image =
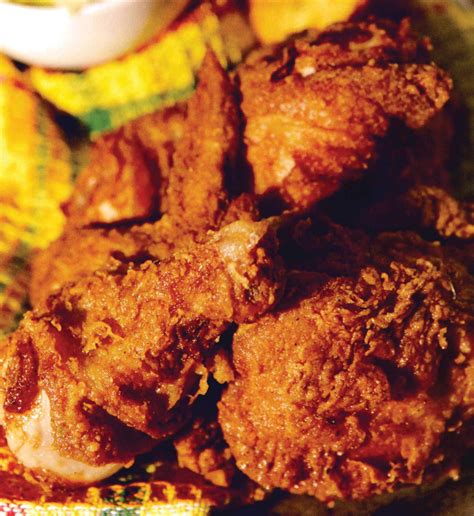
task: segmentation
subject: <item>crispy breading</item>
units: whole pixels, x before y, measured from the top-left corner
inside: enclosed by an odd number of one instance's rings
[[[119,256],[125,259],[137,260],[149,257],[160,260],[169,257],[174,250],[197,240],[208,231],[237,220],[257,220],[258,214],[254,200],[245,194],[232,200],[231,183],[235,180],[238,131],[238,115],[232,84],[213,53],[208,53],[200,70],[200,81],[195,94],[189,102],[188,114],[183,126],[186,132],[177,148],[173,164],[169,173],[169,184],[166,195],[162,197],[167,212],[158,222],[125,228],[89,228],[79,230],[69,227],[62,236],[45,250],[38,252],[33,261],[30,296],[33,306],[38,306],[45,301],[50,294],[65,284],[106,266],[111,257]],[[144,131],[138,135],[150,147],[165,137],[161,133],[166,117],[160,114],[148,121],[146,125],[140,120],[134,122],[134,132]],[[114,191],[118,188],[112,178],[103,178],[107,189]],[[157,117],[159,121],[151,133],[145,130]],[[167,132],[178,132],[172,128]],[[158,135],[151,137],[154,130]]]
[[[116,462],[126,463],[133,459],[136,454],[148,450],[154,445],[154,441],[147,436],[129,428],[88,399],[86,387],[65,365],[67,357],[61,353],[67,349],[54,337],[59,334],[52,331],[49,321],[36,318],[30,313],[26,317],[22,326],[8,341],[10,356],[7,355],[3,371],[11,376],[7,386],[2,388],[2,413],[4,410],[4,424],[9,431],[21,434],[24,422],[17,416],[35,409],[35,404],[41,404],[41,390],[45,392],[51,410],[50,414],[52,431],[57,441],[63,444],[70,458],[81,461],[86,457],[94,457],[93,463],[97,465]],[[35,446],[34,435],[30,435],[31,447]]]
[[[420,129],[441,109],[449,97],[452,82],[443,71],[427,61],[428,42],[416,38],[410,31],[406,21],[398,25],[387,22],[337,23],[317,36],[294,40],[276,49],[258,52],[237,68],[242,96],[241,107],[246,120],[245,139],[248,160],[253,170],[254,188],[256,193],[271,200],[278,199],[290,207],[305,208],[337,191],[344,182],[361,176],[377,159],[377,143],[389,130],[394,120],[411,129]]]
[[[185,123],[187,108],[187,103],[181,103],[170,107],[150,113],[130,122],[125,126],[130,134],[134,135],[144,150],[147,161],[152,166],[159,169],[160,173],[160,211],[163,211],[163,200],[166,195],[170,171],[173,165],[173,156],[177,143],[183,136],[186,129]]]
[[[184,247],[195,240],[195,234],[185,230],[171,221],[169,217],[164,216],[160,221],[131,227],[113,228],[95,228],[69,229],[46,249],[37,253],[32,261],[32,272],[29,291],[31,304],[35,307],[43,306],[50,295],[67,283],[75,281],[98,270],[116,267],[118,260],[122,262],[129,261],[139,263],[151,258],[158,260],[168,258],[177,247]]]
[[[146,217],[156,211],[157,202],[155,184],[159,181],[159,177],[154,177],[147,165],[142,152],[135,139],[126,134],[123,128],[101,137],[93,145],[91,152],[91,164],[82,170],[77,180],[72,194],[68,201],[64,204],[63,209],[70,225],[79,227],[98,222],[112,223],[120,220]]]
[[[88,385],[90,399],[130,426],[157,438],[167,435],[166,422],[182,412],[196,393],[206,391],[207,370],[203,365],[203,358],[215,351],[215,341],[231,322],[253,319],[276,302],[279,278],[275,264],[276,243],[266,223],[236,222],[220,230],[207,242],[176,253],[169,260],[158,263],[148,262],[137,267],[130,267],[127,272],[99,273],[70,286],[48,300],[48,308],[62,327],[66,326],[79,341],[81,349],[79,375]],[[81,321],[81,312],[86,318]]]
[[[82,170],[77,179],[72,195],[63,207],[69,227],[81,227],[96,223],[110,223],[132,219],[143,219],[159,215],[162,210],[174,148],[183,131],[184,109],[181,105],[147,115],[115,131],[100,137],[92,146],[89,165]]]
[[[278,487],[296,493],[306,493],[328,502],[338,498],[360,499],[457,472],[459,456],[466,448],[466,440],[472,431],[472,417],[474,413],[474,321],[472,307],[474,299],[474,281],[462,264],[449,257],[439,245],[429,243],[410,233],[389,234],[358,240],[359,234],[348,232],[346,240],[351,242],[343,259],[336,249],[345,247],[340,241],[341,228],[331,247],[331,232],[314,239],[313,272],[291,274],[285,298],[275,310],[254,323],[240,326],[234,338],[233,351],[236,379],[224,392],[219,408],[219,420],[238,467],[255,481],[268,488]],[[341,269],[341,261],[350,265]]]
[[[212,357],[212,366],[206,364],[209,368],[215,381],[210,383],[210,388],[205,397],[201,397],[194,405],[191,423],[173,438],[173,445],[175,449],[179,466],[190,470],[201,475],[215,485],[229,488],[237,483],[243,476],[237,467],[227,444],[224,440],[221,429],[217,420],[217,404],[222,391],[221,385],[225,384],[234,379],[233,369],[231,361],[230,347],[233,330],[221,338],[222,349]]]
[[[282,280],[275,236],[268,224],[238,221],[208,236],[206,243],[192,245],[185,251],[177,252],[168,260],[157,263],[148,261],[141,265],[127,264],[109,272],[98,272],[65,287],[47,301],[46,312],[29,312],[10,340],[13,358],[4,364],[6,384],[2,386],[5,427],[9,442],[19,442],[32,426],[27,422],[29,412],[38,425],[51,417],[54,451],[66,460],[72,459],[93,467],[108,465],[110,458],[121,457],[121,451],[112,447],[118,440],[105,423],[108,417],[156,439],[168,438],[187,421],[194,399],[207,391],[207,362],[218,349],[219,336],[230,324],[253,320],[273,306],[278,298]],[[48,464],[41,464],[42,450],[40,446],[28,454],[28,461],[35,459],[48,471]],[[62,432],[77,420],[77,429],[65,440]],[[77,417],[88,402],[94,417]],[[60,478],[67,475],[51,466],[52,472]],[[110,448],[99,449],[103,443]],[[35,415],[41,409],[42,417]],[[71,389],[71,399],[66,394]]]
[[[187,468],[194,472],[199,474],[214,484],[223,487],[230,487],[232,483],[233,478],[238,471],[229,449],[223,438],[221,429],[217,421],[217,417],[211,413],[203,417],[194,419],[190,428],[172,441],[176,451],[179,466]]]
[[[67,283],[76,281],[98,270],[116,267],[117,261],[142,263],[148,259],[161,260],[169,258],[175,250],[185,248],[192,243],[204,239],[209,228],[205,226],[200,231],[191,229],[184,222],[184,215],[178,222],[165,214],[160,220],[154,223],[113,228],[95,228],[67,229],[63,235],[44,250],[37,252],[32,261],[32,270],[29,291],[32,307],[43,306],[48,297]],[[257,221],[259,216],[254,199],[250,195],[243,194],[230,202],[227,212],[223,212],[222,226],[238,220]]]
[[[186,106],[176,106],[144,116],[113,132],[100,137],[92,147],[90,163],[80,174],[71,197],[64,207],[69,226],[81,227],[95,223],[110,223],[133,219],[156,217],[159,213],[169,212],[174,219],[185,218],[188,225],[201,228],[205,225],[216,228],[229,200],[227,188],[234,181],[240,121],[232,83],[213,52],[208,51],[199,72],[199,85],[195,94]]]
[[[228,189],[235,180],[237,152],[239,133],[239,115],[234,93],[234,87],[228,76],[219,63],[214,53],[208,52],[200,69],[199,76],[199,85],[193,97],[189,100],[185,134],[177,146],[173,170],[170,177],[167,199],[167,213],[176,220],[184,219],[189,229],[217,228],[226,211],[230,197]]]

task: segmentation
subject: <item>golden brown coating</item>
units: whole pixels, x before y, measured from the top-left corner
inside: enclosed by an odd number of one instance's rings
[[[70,227],[81,227],[96,223],[111,223],[132,219],[142,219],[158,215],[162,209],[163,199],[166,191],[175,143],[181,137],[184,121],[184,107],[178,106],[146,115],[115,131],[98,138],[92,147],[89,165],[82,170],[77,179],[72,195],[63,208]]]
[[[241,325],[234,338],[233,351],[236,379],[223,394],[219,409],[219,419],[226,439],[240,469],[251,478],[265,487],[279,487],[295,493],[306,493],[325,501],[341,498],[360,499],[448,474],[456,475],[458,455],[464,450],[474,414],[474,323],[473,314],[474,282],[462,265],[444,256],[441,247],[423,241],[413,233],[383,235],[372,241],[360,241],[358,254],[346,249],[345,260],[354,264],[345,271],[341,270],[339,252],[333,268],[331,256],[331,236],[323,235],[327,252],[322,257],[321,272],[294,273],[283,302],[271,313],[252,324]],[[319,268],[319,254],[314,254],[315,267]]]
[[[57,332],[53,330],[48,320],[35,317],[30,313],[25,318],[21,326],[9,340],[10,356],[5,368],[10,378],[1,397],[5,416],[4,424],[8,434],[18,434],[25,433],[27,444],[33,448],[39,444],[34,432],[26,426],[22,416],[31,411],[46,419],[42,405],[45,401],[50,422],[44,420],[41,439],[46,440],[43,435],[50,431],[64,455],[74,460],[86,461],[97,466],[110,463],[127,463],[138,454],[149,450],[155,442],[149,437],[128,427],[102,409],[88,399],[86,386],[65,365],[66,356],[61,353],[66,349],[61,347]],[[10,446],[15,453],[14,440],[10,439]]]
[[[199,72],[199,86],[187,106],[177,106],[142,117],[118,130],[100,137],[93,145],[90,163],[79,175],[73,194],[64,207],[69,226],[80,227],[96,223],[110,223],[155,216],[162,212],[168,212],[176,220],[184,218],[191,229],[207,226],[216,228],[229,200],[227,189],[234,179],[238,141],[239,118],[233,85],[212,51],[207,54]]]
[[[30,296],[33,306],[39,306],[53,292],[69,281],[73,281],[106,266],[111,257],[134,260],[150,257],[161,260],[168,257],[176,249],[198,239],[209,230],[237,220],[257,220],[258,214],[254,201],[249,195],[244,194],[232,200],[229,188],[235,173],[238,121],[237,109],[230,81],[214,55],[208,53],[200,71],[200,81],[196,92],[189,102],[188,115],[183,126],[186,132],[176,151],[174,162],[170,171],[168,193],[162,197],[167,213],[156,223],[119,229],[97,228],[77,229],[69,227],[62,236],[45,250],[39,252],[33,261]],[[158,141],[166,118],[162,115],[156,127],[152,128],[153,118],[145,126],[151,130],[138,135],[143,141],[148,133],[147,147]],[[103,178],[105,187],[114,192],[117,188],[112,178]],[[139,131],[144,130],[145,124],[136,121]],[[177,132],[170,117],[170,132]],[[150,137],[154,130],[159,135]]]
[[[153,177],[152,171],[147,166],[143,153],[136,140],[128,134],[122,128],[114,132],[100,137],[93,145],[91,152],[91,162],[78,176],[72,195],[63,207],[70,226],[79,227],[99,222],[104,223],[109,223],[136,218],[144,218],[157,211],[157,191],[154,185],[159,182],[159,177]]]
[[[212,358],[213,364],[207,363],[214,380],[210,385],[209,391],[194,404],[191,423],[172,439],[179,466],[190,470],[202,476],[215,485],[230,488],[241,480],[243,476],[237,468],[228,446],[223,437],[221,429],[217,420],[217,404],[222,392],[222,388],[219,384],[224,385],[233,380],[234,376],[230,350],[233,331],[232,329],[221,338],[221,348]]]
[[[208,228],[203,226],[200,231],[190,229],[188,225],[184,225],[184,215],[178,222],[165,214],[159,221],[130,227],[114,228],[95,228],[67,229],[62,236],[44,250],[37,253],[32,261],[32,271],[29,289],[31,305],[36,308],[44,305],[48,297],[67,283],[76,281],[100,269],[116,267],[117,261],[141,263],[149,259],[162,260],[170,257],[175,250],[186,247],[192,243],[205,238]],[[251,196],[244,194],[230,202],[227,212],[223,213],[222,226],[239,220],[256,221],[259,217],[254,200]]]
[[[228,189],[234,181],[239,133],[239,121],[238,110],[234,94],[234,88],[228,76],[219,63],[214,53],[208,52],[200,69],[199,76],[199,85],[193,97],[189,100],[185,134],[177,147],[167,195],[167,213],[175,220],[183,220],[190,229],[214,228],[218,227],[227,208],[230,196]]]
[[[66,325],[81,344],[81,367],[77,374],[88,384],[90,399],[127,424],[159,439],[167,433],[166,422],[181,414],[189,399],[206,386],[207,369],[203,365],[203,359],[215,348],[215,341],[231,321],[250,320],[274,304],[278,290],[277,276],[274,264],[275,242],[266,224],[236,222],[222,229],[206,243],[174,254],[171,260],[158,263],[148,262],[125,273],[97,274],[73,285],[48,300],[48,309],[58,315],[58,324]],[[83,312],[86,320],[75,320]]]
[[[55,453],[94,466],[117,466],[107,462],[116,456],[123,460],[121,453],[135,454],[120,448],[119,439],[106,424],[107,418],[117,423],[122,434],[123,426],[142,432],[156,439],[168,438],[186,423],[194,399],[207,391],[208,372],[216,367],[211,357],[218,351],[219,336],[231,324],[254,320],[277,302],[282,280],[275,236],[268,224],[237,221],[210,235],[205,243],[194,245],[165,261],[123,265],[110,272],[97,272],[67,286],[48,299],[46,312],[29,312],[11,339],[12,359],[5,363],[4,408],[8,442],[24,442],[17,435],[26,433],[24,411],[28,412],[35,421],[52,416],[52,439],[47,444]],[[40,447],[30,452],[28,460],[44,456]],[[77,425],[66,440],[62,440],[70,425]],[[61,469],[56,468],[55,475],[69,479]],[[35,417],[35,410],[41,410],[41,417]],[[137,438],[137,447],[143,442]],[[145,438],[144,445],[151,445]]]
[[[372,230],[414,229],[431,239],[435,229],[426,227],[422,230],[419,222],[422,216],[420,210],[428,209],[428,204],[435,201],[427,201],[434,196],[451,198],[454,190],[452,173],[449,172],[455,154],[454,139],[454,126],[456,119],[454,103],[449,103],[420,130],[411,131],[395,126],[383,141],[376,162],[359,181],[347,183],[336,193],[318,204],[318,209],[328,214],[330,218],[344,225]],[[426,198],[415,203],[407,199],[413,195]],[[409,210],[410,216],[403,216],[403,210]]]
[[[178,465],[201,475],[209,481],[216,485],[223,487],[230,487],[233,479],[238,470],[237,469],[231,453],[223,438],[215,413],[213,417],[212,413],[204,417],[198,417],[194,419],[190,428],[173,440],[173,444],[177,453]]]
[[[275,50],[259,51],[237,69],[242,96],[242,110],[246,120],[245,139],[248,160],[252,166],[255,192],[264,197],[281,200],[291,207],[304,208],[333,193],[347,180],[359,177],[377,158],[377,141],[387,133],[395,119],[407,128],[421,129],[443,106],[449,97],[452,82],[443,71],[426,61],[427,42],[416,40],[405,21],[398,26],[388,22],[337,23],[314,38],[297,39]]]
[[[161,201],[166,195],[170,170],[173,164],[173,155],[178,141],[182,138],[186,128],[185,124],[187,108],[187,103],[182,103],[142,116],[137,119],[130,122],[125,126],[131,134],[135,136],[145,152],[146,159],[151,166],[158,167],[161,176],[160,187],[160,211],[163,211]]]
[[[67,229],[61,237],[44,250],[37,253],[32,262],[32,273],[29,291],[31,304],[35,307],[44,305],[48,297],[67,283],[76,281],[98,270],[110,267],[116,267],[118,261],[124,262],[128,261],[140,263],[152,258],[158,260],[168,258],[177,247],[183,247],[195,240],[195,234],[185,230],[165,216],[160,221],[131,227],[113,228],[97,228]]]

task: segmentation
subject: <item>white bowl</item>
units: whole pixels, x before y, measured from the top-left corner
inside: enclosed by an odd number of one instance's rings
[[[89,4],[74,10],[64,6],[48,6],[42,7],[16,4],[0,0],[0,52],[25,63],[58,69],[83,69],[120,56],[144,41],[154,33],[166,27],[180,12],[188,0],[104,0]]]

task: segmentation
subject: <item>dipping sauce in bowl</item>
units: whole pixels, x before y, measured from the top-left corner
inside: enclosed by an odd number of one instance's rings
[[[154,34],[167,27],[186,5],[187,0],[61,0],[53,2],[49,0],[22,0],[13,2],[0,0],[0,51],[17,60],[30,64],[57,69],[80,70],[115,58],[128,52]]]

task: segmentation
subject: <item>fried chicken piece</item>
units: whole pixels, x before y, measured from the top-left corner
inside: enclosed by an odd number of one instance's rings
[[[245,137],[248,161],[252,167],[255,193],[272,202],[279,201],[288,207],[305,208],[337,191],[343,183],[362,176],[376,161],[378,154],[378,143],[387,133],[395,121],[406,128],[421,129],[443,106],[449,98],[452,82],[443,71],[427,61],[428,42],[418,39],[411,33],[407,20],[398,25],[377,20],[373,22],[336,24],[314,38],[297,39],[275,50],[259,51],[238,67],[238,75],[242,96],[242,110],[246,120]]]
[[[32,273],[29,291],[32,307],[44,306],[48,297],[70,282],[74,282],[98,270],[117,266],[117,261],[142,263],[149,259],[162,260],[170,257],[176,248],[185,247],[196,239],[196,235],[176,224],[166,215],[159,222],[120,228],[94,228],[68,229],[61,237],[35,256],[32,262]]]
[[[167,258],[175,249],[184,247],[199,238],[208,231],[237,220],[256,220],[259,215],[254,201],[247,193],[231,200],[230,184],[236,172],[235,162],[238,133],[238,119],[232,84],[214,55],[210,52],[204,61],[200,74],[200,80],[195,96],[189,101],[188,116],[185,123],[187,135],[178,146],[173,167],[170,172],[169,185],[166,200],[168,213],[155,223],[119,229],[69,229],[45,251],[40,251],[33,260],[30,296],[33,306],[40,306],[48,296],[69,281],[74,281],[105,266],[113,256],[135,261],[150,257],[160,260]],[[161,127],[159,123],[156,129],[160,133]],[[116,189],[112,182],[108,187]],[[159,138],[152,137],[151,143]]]
[[[213,484],[223,487],[230,487],[233,479],[235,475],[238,471],[236,467],[231,453],[223,438],[221,429],[217,421],[217,416],[212,414],[204,417],[194,419],[191,428],[172,441],[177,453],[178,465],[201,475]]]
[[[358,235],[348,232],[346,239],[357,252],[346,249],[347,258],[355,263],[344,272],[337,259],[333,268],[331,258],[340,241],[335,242],[331,252],[331,234],[321,234],[318,248],[316,237],[313,257],[315,272],[300,272],[292,275],[283,301],[275,310],[254,323],[241,325],[234,338],[233,351],[236,379],[225,391],[219,406],[219,421],[238,467],[252,479],[267,488],[277,487],[296,493],[308,494],[327,502],[340,498],[361,499],[411,484],[417,484],[447,475],[456,476],[459,456],[465,449],[472,427],[474,411],[474,280],[460,263],[445,255],[442,246],[426,242],[413,233],[385,234],[372,240],[368,236],[357,244]]]
[[[86,228],[66,230],[63,235],[46,249],[37,253],[32,261],[32,271],[29,291],[31,304],[34,308],[43,306],[50,295],[56,292],[67,283],[76,281],[87,275],[99,270],[116,267],[117,260],[124,263],[129,262],[142,263],[148,259],[161,260],[169,258],[175,250],[185,248],[191,244],[204,238],[209,228],[203,227],[201,231],[193,230],[165,214],[158,222],[119,228]],[[256,221],[259,217],[255,202],[249,195],[244,194],[231,201],[221,225],[226,225],[239,220],[248,221]]]
[[[254,320],[276,303],[281,286],[281,276],[274,233],[267,224],[238,221],[208,236],[207,243],[196,244],[160,263],[148,261],[141,265],[121,266],[111,272],[99,272],[68,285],[47,301],[47,311],[28,313],[10,340],[11,355],[18,358],[6,361],[3,409],[7,440],[19,459],[69,482],[81,483],[95,481],[123,464],[123,452],[128,459],[136,448],[114,444],[121,440],[126,428],[136,445],[149,446],[149,440],[142,441],[144,433],[156,440],[167,438],[181,428],[189,417],[193,400],[207,391],[208,363],[219,348],[217,344],[221,333],[231,324]],[[28,436],[41,434],[41,428],[51,428],[47,441],[30,440]],[[21,452],[29,441],[27,460]],[[81,462],[81,473],[76,475],[76,461]],[[51,448],[62,461],[51,459]],[[115,437],[115,422],[121,437]],[[135,439],[132,429],[141,437]]]
[[[229,189],[235,181],[237,152],[239,137],[239,115],[234,93],[234,87],[225,71],[219,63],[214,53],[208,51],[199,73],[199,85],[194,96],[189,101],[185,135],[178,144],[168,190],[167,212],[174,220],[183,220],[189,229],[214,228],[219,226],[228,206],[230,195]]]
[[[412,201],[405,201],[410,190],[427,199],[422,203],[428,207],[428,197],[441,195],[452,198],[454,190],[452,173],[449,172],[455,155],[454,138],[457,107],[451,101],[420,130],[411,131],[395,126],[381,144],[376,162],[359,181],[347,183],[336,193],[318,204],[318,210],[327,213],[330,218],[343,225],[373,230],[415,229],[420,232],[419,219],[422,214],[415,215],[415,208]],[[411,216],[405,218],[402,213],[404,209],[410,209]],[[428,232],[422,231],[423,236],[429,237]],[[429,193],[431,189],[440,193]]]
[[[110,134],[100,137],[93,147],[90,165],[83,170],[78,179],[73,194],[64,207],[70,227],[80,227],[96,223],[110,223],[133,219],[157,216],[161,212],[168,212],[173,219],[185,218],[190,228],[207,226],[215,228],[219,225],[219,217],[224,213],[228,203],[227,188],[234,179],[239,132],[239,116],[232,83],[213,52],[209,51],[206,55],[199,72],[199,86],[186,107],[187,115],[184,119],[184,106],[178,106],[143,117]]]
[[[88,385],[91,399],[127,424],[160,439],[166,432],[165,422],[173,418],[200,388],[205,390],[207,371],[202,364],[202,357],[214,349],[215,341],[231,322],[251,320],[274,304],[279,287],[274,264],[276,244],[267,224],[236,222],[220,230],[206,243],[174,254],[170,260],[158,263],[148,262],[137,268],[132,268],[124,275],[99,273],[62,291],[48,300],[49,310],[57,314],[60,326],[66,325],[82,344],[80,375]],[[85,320],[75,321],[85,311]],[[113,354],[119,360],[110,360]]]
[[[24,329],[18,331],[9,342],[10,353],[2,372],[11,376],[6,392],[0,388],[0,422],[6,430],[8,446],[19,462],[46,482],[54,482],[59,478],[63,484],[91,484],[110,476],[132,461],[136,455],[150,450],[156,444],[153,439],[124,425],[88,399],[85,387],[63,364],[61,355],[55,347],[56,342],[47,327],[35,324],[33,336]],[[39,351],[32,341],[32,336],[36,341],[48,344]]]
[[[111,223],[133,219],[144,219],[158,215],[162,209],[163,197],[166,192],[169,173],[172,163],[172,156],[176,142],[181,137],[184,121],[184,110],[182,106],[177,106],[145,116],[115,131],[100,137],[92,146],[90,164],[82,170],[77,180],[71,197],[63,206],[69,227],[81,227],[96,223]]]

